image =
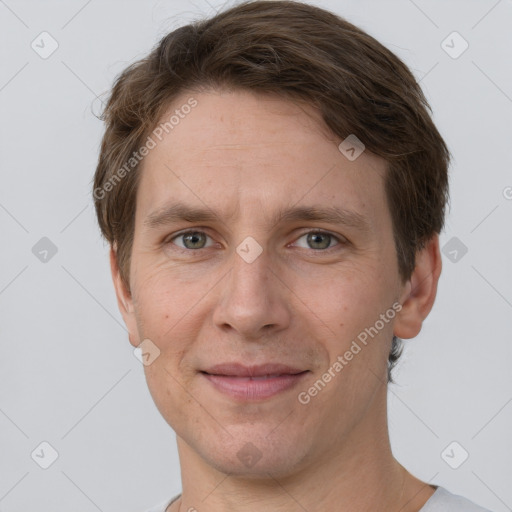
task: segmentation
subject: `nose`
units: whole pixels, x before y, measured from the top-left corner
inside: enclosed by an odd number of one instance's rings
[[[287,328],[290,323],[290,290],[277,275],[278,271],[273,268],[268,254],[264,250],[252,263],[243,259],[238,253],[234,252],[231,270],[221,282],[220,297],[215,307],[213,318],[214,324],[225,331],[230,330],[236,331],[241,338],[255,340]]]

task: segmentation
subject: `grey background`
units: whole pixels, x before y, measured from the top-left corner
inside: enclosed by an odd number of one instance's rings
[[[101,97],[124,66],[145,55],[162,35],[200,15],[213,14],[222,3],[211,0],[181,1],[0,1],[0,125],[1,157],[0,218],[2,239],[0,263],[0,511],[140,511],[181,491],[175,435],[158,413],[147,390],[142,366],[133,354],[116,302],[108,265],[108,253],[95,222],[90,190],[103,126],[93,114],[101,111]],[[392,446],[397,459],[421,479],[444,486],[497,512],[512,510],[512,384],[511,380],[512,246],[512,159],[510,149],[512,138],[512,4],[511,0],[453,1],[332,1],[313,2],[332,10],[364,29],[404,59],[418,78],[433,108],[435,121],[455,157],[451,170],[451,209],[441,241],[445,248],[437,301],[418,338],[409,341],[389,392],[389,418]],[[43,440],[51,444],[60,456],[48,469],[42,469],[30,456]],[[60,47],[44,60],[30,46],[42,31],[49,32]],[[450,57],[440,44],[455,30],[470,44],[459,58]],[[455,440],[470,454],[467,460],[455,470],[440,455]],[[57,247],[57,253],[43,263],[31,250],[45,236]],[[453,38],[444,43],[459,51],[461,41]],[[461,450],[447,451],[456,462]],[[468,249],[462,256],[461,243]]]

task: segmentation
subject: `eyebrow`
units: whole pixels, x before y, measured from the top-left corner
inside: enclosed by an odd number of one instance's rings
[[[316,221],[336,224],[359,230],[363,232],[369,232],[371,227],[369,220],[364,216],[357,212],[336,206],[296,206],[288,208],[282,208],[271,218],[271,224],[299,221]],[[217,214],[211,209],[199,207],[193,207],[183,203],[179,202],[167,205],[149,214],[144,221],[144,225],[150,230],[182,221],[194,223],[221,221],[221,216]]]

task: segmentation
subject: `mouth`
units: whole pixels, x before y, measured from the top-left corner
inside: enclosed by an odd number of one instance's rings
[[[226,363],[214,366],[205,371],[200,372],[216,391],[242,402],[264,400],[289,390],[296,386],[310,370],[304,370],[286,365],[268,364],[248,367],[237,363]]]

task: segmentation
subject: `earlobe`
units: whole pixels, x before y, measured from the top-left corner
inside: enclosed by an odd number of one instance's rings
[[[415,268],[408,282],[404,284],[402,291],[402,309],[396,318],[394,326],[394,335],[400,338],[407,339],[417,336],[421,329],[423,322],[430,312],[432,308],[436,297],[438,281],[441,273],[442,264],[439,246],[439,237],[436,233],[426,244],[424,248],[420,250],[416,253],[416,257]]]

